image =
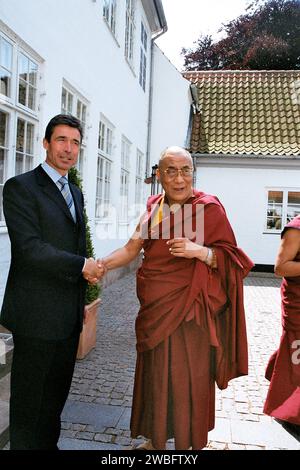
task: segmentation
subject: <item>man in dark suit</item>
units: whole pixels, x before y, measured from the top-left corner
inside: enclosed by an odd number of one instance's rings
[[[102,276],[102,266],[91,258],[86,259],[86,241],[83,211],[83,196],[78,187],[68,183],[67,175],[70,168],[76,164],[82,138],[82,129],[79,121],[72,116],[57,115],[48,123],[43,142],[46,153],[46,161],[33,170],[7,180],[3,192],[3,207],[11,244],[11,264],[1,314],[0,323],[13,332],[14,350],[11,375],[10,422],[10,449],[56,449],[60,431],[60,416],[69,392],[75,363],[79,336],[82,327],[86,281],[94,283]]]

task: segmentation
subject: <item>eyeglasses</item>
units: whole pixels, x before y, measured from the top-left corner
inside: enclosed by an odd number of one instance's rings
[[[191,177],[193,173],[193,168],[189,167],[184,167],[179,169],[177,168],[170,167],[165,170],[164,171],[168,178],[172,179],[176,177],[177,177],[180,173],[182,177]]]

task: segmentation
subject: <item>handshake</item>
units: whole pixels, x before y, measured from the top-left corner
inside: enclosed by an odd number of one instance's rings
[[[95,260],[93,258],[89,258],[87,259],[86,260],[85,265],[82,272],[83,277],[91,284],[95,284],[106,274],[107,270],[107,269],[103,261],[104,260],[99,259]]]

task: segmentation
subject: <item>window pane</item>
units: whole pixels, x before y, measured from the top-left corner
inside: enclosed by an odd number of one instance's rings
[[[16,156],[16,163],[15,174],[18,175],[23,173],[23,155],[17,153]]]
[[[0,65],[6,68],[7,70],[11,71],[12,69],[12,55],[13,49],[12,45],[3,38],[1,38],[1,44],[0,42],[1,47],[0,54]]]
[[[283,198],[283,191],[268,191],[268,198],[267,221],[267,229],[271,229],[280,230],[282,229],[282,220]]]
[[[24,171],[26,172],[31,170],[33,166],[33,157],[29,156],[26,156],[25,163],[25,169]]]
[[[0,146],[2,147],[6,147],[6,142],[7,124],[7,114],[4,113],[0,111]]]
[[[73,95],[69,93],[68,94],[68,113],[72,114],[73,110]]]
[[[19,151],[24,152],[25,148],[24,144],[25,128],[25,121],[18,119],[17,128],[17,136],[16,147],[17,151]]]
[[[23,105],[26,106],[26,83],[20,80],[19,83],[19,91],[18,102]]]
[[[10,97],[11,91],[11,75],[10,73],[0,69],[0,93],[6,96]]]
[[[81,103],[78,99],[77,102],[77,110],[76,115],[79,120],[81,120]]]
[[[109,20],[109,0],[104,0],[103,3],[103,15],[108,22]]]
[[[26,153],[31,154],[32,156],[33,152],[34,132],[34,128],[33,124],[29,123],[27,123],[27,127],[26,144]]]
[[[282,204],[283,200],[283,192],[281,191],[269,191],[269,194],[268,198],[269,200],[269,204],[274,203],[278,203]]]
[[[63,87],[62,92],[62,99],[61,97],[62,103],[62,112],[65,114],[67,110],[67,93],[65,89]]]
[[[267,229],[272,229],[281,230],[282,228],[282,219],[278,217],[268,217],[267,220]]]
[[[4,170],[5,156],[5,150],[0,148],[0,184],[4,183]]]
[[[37,71],[38,69],[36,64],[31,61],[29,61],[29,83],[34,86],[36,86],[37,80]]]
[[[295,217],[300,214],[300,192],[289,192],[288,194],[288,198],[287,217],[287,222],[289,222]]]
[[[3,196],[2,198],[3,187],[4,186],[0,185],[0,220],[4,221],[3,206]]]
[[[33,110],[35,109],[35,103],[36,89],[31,86],[29,86],[28,106],[28,107]]]
[[[29,60],[22,54],[20,54],[19,57],[19,64],[18,62],[19,70],[19,79],[21,79],[25,81],[28,81],[28,75],[27,77],[29,65]]]
[[[87,109],[86,105],[82,104],[81,116],[81,120],[83,125],[83,127],[85,127],[86,119]]]

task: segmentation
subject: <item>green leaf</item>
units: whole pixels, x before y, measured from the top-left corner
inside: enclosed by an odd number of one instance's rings
[[[86,243],[87,257],[95,258],[95,254],[92,239],[89,223],[85,207],[84,208],[84,218],[86,226]],[[100,294],[101,289],[99,284],[93,285],[88,284],[86,289],[85,304],[89,304],[98,298]],[[79,174],[78,169],[74,167],[69,170],[68,175],[69,181],[73,184],[80,188],[82,192],[82,181]]]

